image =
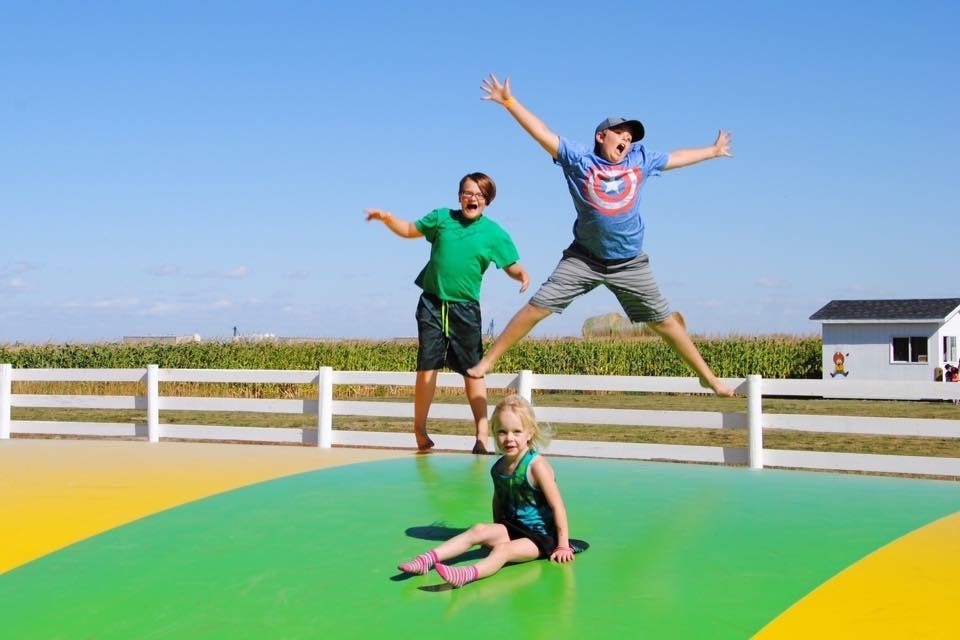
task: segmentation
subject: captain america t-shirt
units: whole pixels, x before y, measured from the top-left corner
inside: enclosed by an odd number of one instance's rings
[[[562,167],[577,213],[573,229],[575,241],[601,260],[625,260],[637,256],[642,250],[644,224],[639,212],[640,190],[647,177],[659,174],[668,162],[669,154],[646,150],[642,144],[634,143],[623,162],[613,164],[594,154],[591,149],[560,137],[560,144],[555,162]]]

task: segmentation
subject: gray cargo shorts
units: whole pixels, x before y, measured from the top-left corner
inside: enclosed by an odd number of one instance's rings
[[[576,298],[587,293],[600,285],[606,286],[616,297],[631,322],[659,322],[671,315],[669,304],[659,290],[650,267],[648,255],[642,252],[633,258],[611,263],[598,260],[574,244],[564,251],[562,259],[547,280],[534,295],[530,301],[531,305],[559,314]]]

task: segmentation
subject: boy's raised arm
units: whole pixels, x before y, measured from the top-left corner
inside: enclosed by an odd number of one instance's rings
[[[366,209],[365,216],[367,221],[379,220],[394,233],[399,236],[404,238],[411,239],[423,237],[423,235],[416,227],[413,223],[395,217],[388,211],[381,209]]]
[[[548,152],[552,158],[556,159],[559,149],[559,137],[547,127],[543,121],[518,102],[511,92],[509,77],[501,84],[494,74],[491,75],[483,80],[482,89],[486,95],[481,99],[492,101],[504,106],[525,130]]]
[[[664,169],[667,170],[688,166],[702,161],[720,157],[732,157],[730,149],[731,141],[731,136],[729,132],[720,130],[716,139],[712,146],[697,148],[675,150],[670,152],[668,161]]]

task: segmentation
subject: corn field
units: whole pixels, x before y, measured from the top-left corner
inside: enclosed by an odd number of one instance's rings
[[[162,368],[315,370],[324,365],[339,370],[379,371],[410,371],[415,368],[417,347],[416,341],[325,341],[296,343],[266,342],[214,342],[175,344],[78,344],[0,345],[0,361],[21,368],[137,368],[156,363]],[[689,376],[691,371],[661,339],[640,337],[612,339],[525,339],[513,347],[497,362],[497,372],[517,372],[525,368],[544,374],[663,376]],[[777,337],[694,339],[704,358],[720,377],[741,377],[755,372],[766,378],[819,378],[821,374],[821,342],[819,337]],[[162,393],[170,395],[193,395],[268,398],[311,398],[316,392],[311,385],[175,383],[162,383]],[[15,383],[16,393],[143,394],[142,383],[29,383]],[[397,395],[398,389],[338,387],[337,397]]]
[[[324,341],[296,343],[211,342],[178,344],[82,344],[0,345],[0,360],[21,368],[138,368],[154,363],[164,368],[268,369],[311,370],[326,365],[338,370],[381,371],[409,371],[415,368],[417,345],[414,341]],[[609,339],[529,339],[521,341],[506,353],[497,364],[496,371],[509,373],[529,368],[538,373],[655,376],[685,376],[691,373],[676,354],[659,338]],[[819,378],[821,374],[821,342],[819,337],[774,336],[698,339],[694,340],[705,359],[720,377],[741,377],[753,373],[768,378]]]

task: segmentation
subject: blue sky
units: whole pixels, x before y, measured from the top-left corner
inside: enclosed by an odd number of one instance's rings
[[[364,2],[36,2],[0,4],[0,343],[110,341],[129,335],[249,335],[378,338],[415,335],[416,276],[430,253],[425,240],[403,240],[363,220],[363,209],[382,206],[411,221],[439,206],[456,206],[457,182],[468,171],[485,171],[497,181],[498,197],[486,212],[512,233],[535,287],[547,277],[571,238],[573,210],[559,169],[499,106],[479,100],[485,74],[510,75],[516,97],[563,137],[589,143],[595,124],[610,114],[642,119],[649,149],[667,150],[711,144],[719,127],[732,131],[734,156],[652,177],[644,189],[645,246],[662,290],[695,334],[813,334],[819,327],[806,318],[832,298],[958,297],[958,167],[960,96],[960,4],[943,0],[782,2],[766,0],[583,3],[563,0],[539,3]],[[611,293],[595,291],[537,327],[534,336],[578,335],[586,317],[619,310]],[[481,297],[485,321],[500,329],[528,298],[501,271],[489,270]]]

